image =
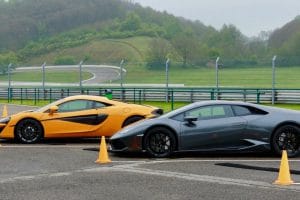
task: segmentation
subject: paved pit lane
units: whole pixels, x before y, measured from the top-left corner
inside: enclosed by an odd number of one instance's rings
[[[300,158],[289,159],[292,180],[296,183],[289,186],[280,186],[272,184],[278,178],[278,170],[281,159],[270,154],[223,154],[181,153],[167,159],[153,159],[144,154],[126,154],[120,155],[108,153],[112,163],[99,165],[94,162],[98,159],[99,139],[78,139],[74,140],[47,140],[39,144],[29,145],[17,144],[12,141],[0,140],[0,200],[23,199],[59,199],[131,199],[221,199],[300,199]]]
[[[109,154],[112,163],[100,165],[93,162],[98,158],[99,140],[47,141],[43,144],[29,145],[24,145],[2,140],[0,150],[0,199],[104,199],[213,199],[299,199],[300,191],[300,185],[296,184],[289,186],[279,186],[272,184],[277,178],[278,172],[269,169],[278,169],[281,159],[268,155],[264,156],[252,154],[225,155],[215,154],[210,155],[196,154],[180,154],[168,159],[152,159],[143,154],[130,154],[120,155]],[[296,183],[300,183],[300,158],[289,159],[292,178]]]

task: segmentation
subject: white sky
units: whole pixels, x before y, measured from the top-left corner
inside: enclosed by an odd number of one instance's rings
[[[220,30],[223,24],[233,24],[244,34],[248,36],[257,36],[259,32],[273,30],[282,26],[293,19],[298,15],[300,15],[300,0],[133,0],[134,2],[139,3],[144,6],[149,6],[160,11],[166,11],[177,16],[181,16],[187,18],[187,19],[198,20],[206,25],[210,25]]]

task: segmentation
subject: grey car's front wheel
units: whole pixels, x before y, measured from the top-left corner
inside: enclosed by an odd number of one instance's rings
[[[15,128],[15,136],[18,141],[22,143],[26,143],[29,144],[38,142],[42,137],[43,135],[43,131],[42,127],[39,122],[33,119],[24,119],[17,124]]]
[[[282,151],[282,150],[286,150],[288,155],[288,157],[295,157],[299,155],[300,153],[300,130],[297,126],[291,125],[285,125],[283,126],[278,128],[274,134],[272,141],[272,145],[273,149],[277,155],[281,155]]]
[[[168,129],[163,127],[154,127],[156,128],[151,129],[146,133],[144,141],[144,147],[148,154],[153,157],[160,158],[167,157],[171,155],[176,148],[176,142],[174,134]]]

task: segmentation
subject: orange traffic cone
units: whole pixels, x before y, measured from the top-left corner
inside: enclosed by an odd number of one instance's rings
[[[278,178],[274,183],[274,184],[283,185],[289,185],[293,184],[293,181],[291,179],[289,166],[287,154],[286,150],[283,150],[282,155],[282,157],[279,172]]]
[[[98,159],[94,162],[101,164],[110,163],[111,161],[108,156],[107,148],[106,146],[105,137],[103,136],[102,135],[101,140],[99,154]]]
[[[8,116],[7,106],[5,105],[4,104],[3,109],[2,116],[3,118]]]

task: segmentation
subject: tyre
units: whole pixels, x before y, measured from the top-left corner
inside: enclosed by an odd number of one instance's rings
[[[174,134],[168,129],[163,127],[157,127],[148,131],[145,136],[144,141],[144,148],[151,157],[161,158],[170,156],[176,148],[176,142]]]
[[[122,125],[122,128],[128,125],[143,119],[145,118],[141,116],[133,116],[128,118],[127,118]]]
[[[282,154],[282,150],[286,150],[288,155],[288,157],[295,157],[299,155],[300,151],[300,130],[297,126],[291,125],[284,125],[276,130],[272,139],[272,146],[274,151],[277,155],[281,155]]]
[[[15,128],[15,136],[18,141],[22,143],[32,144],[37,142],[40,141],[43,135],[43,129],[39,122],[35,120],[31,119],[24,119],[17,124]]]

